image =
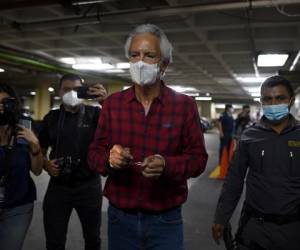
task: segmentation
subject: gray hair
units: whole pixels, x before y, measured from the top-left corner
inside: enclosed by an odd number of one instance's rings
[[[129,49],[133,38],[138,34],[144,33],[148,33],[152,34],[160,39],[160,49],[162,57],[162,61],[167,62],[172,62],[172,52],[173,48],[167,37],[163,31],[163,30],[158,27],[158,26],[151,24],[144,24],[137,26],[129,35],[124,46],[125,50],[125,55],[128,59],[129,57]]]

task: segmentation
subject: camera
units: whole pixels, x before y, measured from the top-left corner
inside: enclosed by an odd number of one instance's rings
[[[60,177],[64,178],[67,180],[69,179],[74,172],[76,168],[80,165],[80,159],[75,159],[71,156],[66,156],[68,157],[63,157],[56,159],[56,164],[59,166],[60,170]]]
[[[93,99],[99,97],[96,95],[91,95],[87,93],[89,89],[89,87],[87,86],[81,86],[83,87],[79,87],[77,90],[77,97],[81,99]]]
[[[4,112],[11,113],[17,113],[18,105],[17,106],[17,101],[15,99],[11,98],[6,98],[2,101]]]

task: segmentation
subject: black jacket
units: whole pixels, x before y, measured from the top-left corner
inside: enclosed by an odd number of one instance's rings
[[[39,135],[41,147],[45,149],[51,147],[49,158],[54,159],[65,157],[71,157],[76,160],[80,158],[80,163],[68,181],[72,184],[76,184],[76,182],[86,181],[88,179],[98,174],[93,173],[88,166],[87,159],[88,149],[94,135],[97,125],[100,109],[96,107],[81,105],[80,110],[76,113],[66,112],[62,106],[57,110],[50,111],[44,118]],[[61,184],[70,184],[60,176],[58,177],[51,177],[52,181],[58,182]]]
[[[280,215],[294,214],[298,212],[300,201],[300,123],[290,114],[288,126],[279,134],[270,128],[264,116],[260,122],[247,129],[243,133],[233,160],[229,167],[229,171],[224,183],[215,214],[215,223],[223,224],[227,224],[238,202],[242,192],[245,178],[246,184],[246,202],[262,213]]]

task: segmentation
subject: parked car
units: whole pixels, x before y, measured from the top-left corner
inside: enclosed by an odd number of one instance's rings
[[[204,117],[200,117],[200,121],[202,126],[203,132],[207,132],[206,131],[213,128],[213,126],[211,122],[206,118]]]

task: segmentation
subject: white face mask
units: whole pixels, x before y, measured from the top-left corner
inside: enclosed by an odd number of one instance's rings
[[[82,103],[82,100],[77,97],[77,92],[73,90],[71,91],[70,91],[63,95],[62,100],[64,104],[69,106],[74,107]]]
[[[162,79],[162,75],[158,64],[149,64],[142,61],[139,61],[134,63],[130,63],[130,71],[131,77],[133,81],[134,82],[141,85],[147,85],[154,84],[157,80],[159,76],[161,80]]]

